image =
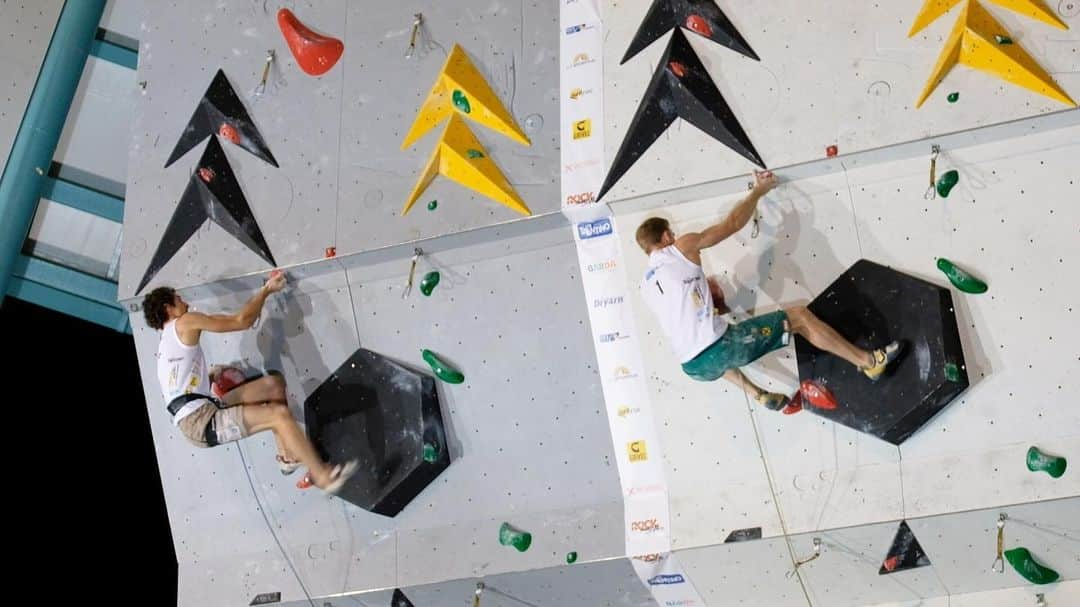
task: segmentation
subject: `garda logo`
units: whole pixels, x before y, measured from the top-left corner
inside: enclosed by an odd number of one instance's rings
[[[666,490],[665,485],[657,484],[629,488],[626,492],[626,496],[628,497],[636,495],[648,495],[660,493]]]
[[[600,160],[595,159],[581,161],[568,163],[564,165],[564,171],[568,173],[572,173],[575,171],[582,169],[600,165]]]
[[[627,449],[630,462],[637,462],[646,461],[648,458],[646,443],[644,440],[638,440],[627,443]],[[642,530],[640,529],[631,528],[635,530]],[[654,521],[656,519],[650,519]]]
[[[586,270],[590,273],[614,270],[617,266],[616,261],[612,259],[596,263],[591,263],[586,265]]]
[[[569,96],[571,100],[576,100],[586,95],[592,94],[594,92],[592,88],[583,89],[579,87],[576,87],[570,90]]]
[[[566,200],[567,204],[571,205],[580,204],[587,204],[595,201],[595,197],[593,192],[578,193],[580,194],[569,195]]]
[[[685,582],[685,578],[680,574],[661,574],[648,579],[648,583],[651,585],[663,585],[680,584]]]
[[[598,308],[602,309],[612,305],[621,305],[624,300],[624,296],[616,296],[612,297],[594,298],[594,308]]]
[[[612,233],[613,227],[610,218],[603,218],[595,221],[578,223],[577,226],[579,238],[583,240],[605,236]]]
[[[591,136],[591,119],[586,118],[574,122],[572,129],[572,139],[577,140],[587,138]]]
[[[652,518],[650,519],[646,519],[634,521],[631,524],[631,531],[634,531],[644,533],[652,533],[660,531],[663,529],[656,518]]]
[[[650,553],[648,554],[640,555],[636,555],[632,557],[633,559],[648,563],[653,563],[658,562],[665,559],[666,555],[659,553]]]
[[[615,367],[613,375],[614,379],[617,380],[629,379],[632,378],[637,377],[637,374],[632,372],[626,365],[620,365]]]
[[[617,409],[617,414],[620,418],[624,418],[630,415],[640,413],[640,408],[634,407],[622,406]]]

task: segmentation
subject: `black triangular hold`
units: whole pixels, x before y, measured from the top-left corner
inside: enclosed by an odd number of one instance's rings
[[[395,589],[390,606],[391,607],[414,607],[413,603],[408,599],[400,589]]]
[[[684,28],[755,60],[760,59],[732,23],[713,0],[655,0],[645,18],[642,22],[621,62],[626,62],[667,32],[678,27]]]
[[[216,138],[211,139],[176,208],[147,270],[136,291],[140,292],[200,227],[209,219],[216,223],[273,266],[277,265],[221,147]]]
[[[723,543],[732,543],[762,539],[762,527],[753,527],[749,528],[739,529],[731,531]]]
[[[928,557],[921,547],[906,521],[901,521],[888,553],[879,571],[879,575],[887,574],[930,565],[931,563]]]
[[[764,163],[705,68],[680,30],[676,29],[647,89],[597,196],[597,201],[614,185],[676,119],[680,117],[757,165],[764,168]]]
[[[219,69],[184,130],[165,166],[168,167],[207,137],[217,133],[275,167],[279,167],[277,163],[240,99],[226,77],[223,71]]]

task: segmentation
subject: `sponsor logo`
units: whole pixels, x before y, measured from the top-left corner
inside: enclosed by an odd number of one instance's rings
[[[646,443],[644,440],[638,440],[627,443],[627,449],[630,462],[637,462],[646,461],[648,458]],[[637,529],[632,524],[632,530],[644,530],[642,529]],[[654,521],[656,519],[650,519]]]
[[[649,585],[663,585],[680,584],[685,582],[685,578],[680,574],[660,574],[648,579]]]
[[[612,297],[603,297],[594,299],[594,308],[600,308],[602,309],[612,305],[621,305],[624,301],[624,296],[614,296]]]
[[[656,553],[650,553],[648,554],[638,555],[631,557],[635,560],[638,560],[643,562],[650,563],[658,562],[666,558],[666,554]]]
[[[620,418],[624,418],[630,415],[634,415],[640,413],[640,408],[636,407],[622,406],[617,409],[617,414]]]
[[[596,159],[588,160],[569,163],[564,166],[564,171],[568,173],[572,173],[577,170],[591,167],[598,166],[602,163]]]
[[[586,265],[586,270],[590,273],[614,270],[617,266],[615,259],[611,259],[596,263],[591,263]]]
[[[637,377],[637,373],[632,373],[628,367],[624,365],[620,365],[615,367],[614,371],[613,376],[615,380],[629,379],[632,378]]]
[[[665,486],[661,484],[654,484],[640,487],[632,487],[626,491],[626,496],[628,497],[636,495],[643,495],[659,493],[665,491]]]
[[[595,197],[593,192],[582,192],[584,193],[575,194],[567,196],[566,202],[570,205],[579,204],[587,204],[595,201]]]
[[[590,57],[588,53],[581,52],[574,56],[570,66],[571,68],[578,67],[589,64],[595,62],[595,59]]]
[[[566,35],[570,35],[581,32],[593,29],[596,27],[594,24],[586,24],[578,24],[567,27],[565,30]]]
[[[693,599],[679,599],[675,600],[669,600],[665,601],[665,607],[691,607],[697,605],[697,601]]]
[[[569,97],[572,100],[576,100],[586,95],[591,95],[594,91],[593,89],[589,88],[584,89],[579,87],[576,87],[570,90]]]
[[[572,128],[572,139],[577,140],[587,138],[591,136],[591,119],[586,118],[574,122]]]
[[[610,333],[606,333],[600,334],[598,338],[600,343],[613,343],[620,340],[628,339],[630,335],[625,335],[620,332],[612,332]]]
[[[644,533],[651,533],[661,531],[663,528],[659,523],[658,519],[653,518],[649,519],[644,519],[631,522],[631,531],[634,531]]]
[[[577,226],[579,236],[582,240],[605,236],[611,234],[613,230],[612,224],[610,218],[603,218],[595,221],[578,223]]]

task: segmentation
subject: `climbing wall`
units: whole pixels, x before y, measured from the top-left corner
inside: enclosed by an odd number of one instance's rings
[[[0,56],[5,67],[2,83],[5,92],[0,97],[0,173],[6,165],[9,154],[35,83],[63,4],[61,0],[51,0],[38,2],[18,1],[0,3]]]
[[[765,5],[749,0],[719,0],[718,5],[760,58],[758,62],[690,32],[686,36],[767,166],[782,167],[826,157],[826,147],[836,144],[842,154],[1069,109],[1067,105],[963,66],[953,69],[922,108],[914,108],[962,8],[958,7],[909,40],[908,33],[923,2],[856,3],[841,10],[830,4],[780,0]],[[691,125],[679,120],[633,166],[604,200],[612,201],[658,191],[666,191],[748,172],[754,165]],[[623,65],[619,65],[653,0],[620,0],[605,2],[605,166],[609,166],[623,140],[669,37],[665,35]],[[1071,28],[1067,32],[984,1],[991,13],[1074,100],[1080,98],[1080,13],[1075,3],[1051,1],[1045,4]],[[960,92],[957,104],[946,101],[950,92]]]
[[[442,125],[404,151],[398,148],[454,44],[458,43],[532,142],[529,148],[475,123],[470,127],[484,149],[535,214],[557,210],[557,7],[544,3],[474,2],[449,8],[422,2],[401,3],[374,11],[363,5],[336,0],[329,2],[200,2],[157,5],[141,21],[138,81],[146,83],[135,105],[119,294],[132,296],[206,143],[202,143],[166,170],[162,167],[218,68],[223,69],[281,167],[275,168],[229,144],[225,151],[277,264],[286,266],[323,259],[331,246],[338,256],[510,221],[521,215],[443,177],[426,190],[422,203],[439,200],[438,212],[430,213],[421,206],[403,218],[399,213],[442,131]],[[160,272],[155,284],[196,285],[267,269],[268,264],[216,226],[202,228]],[[292,9],[307,26],[344,41],[345,53],[333,68],[318,78],[301,72],[282,38],[275,13],[281,7]],[[414,57],[406,59],[414,15],[420,11],[425,19]],[[256,96],[268,49],[276,52],[264,93]]]

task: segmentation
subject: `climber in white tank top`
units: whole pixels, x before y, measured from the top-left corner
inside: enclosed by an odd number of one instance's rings
[[[756,317],[737,324],[729,324],[715,308],[722,296],[718,288],[712,289],[702,269],[701,251],[718,244],[739,231],[754,217],[758,201],[778,183],[772,172],[755,172],[755,183],[748,195],[720,222],[700,232],[689,233],[676,237],[667,220],[655,217],[643,221],[636,234],[637,242],[649,257],[649,264],[640,286],[642,296],[666,334],[686,374],[699,381],[714,381],[722,377],[738,385],[759,403],[770,409],[792,413],[799,410],[787,396],[767,392],[747,379],[739,370],[768,353],[787,345],[789,333],[799,334],[820,349],[830,352],[857,366],[873,381],[880,379],[886,369],[901,353],[898,341],[872,353],[856,347],[801,305]]]

